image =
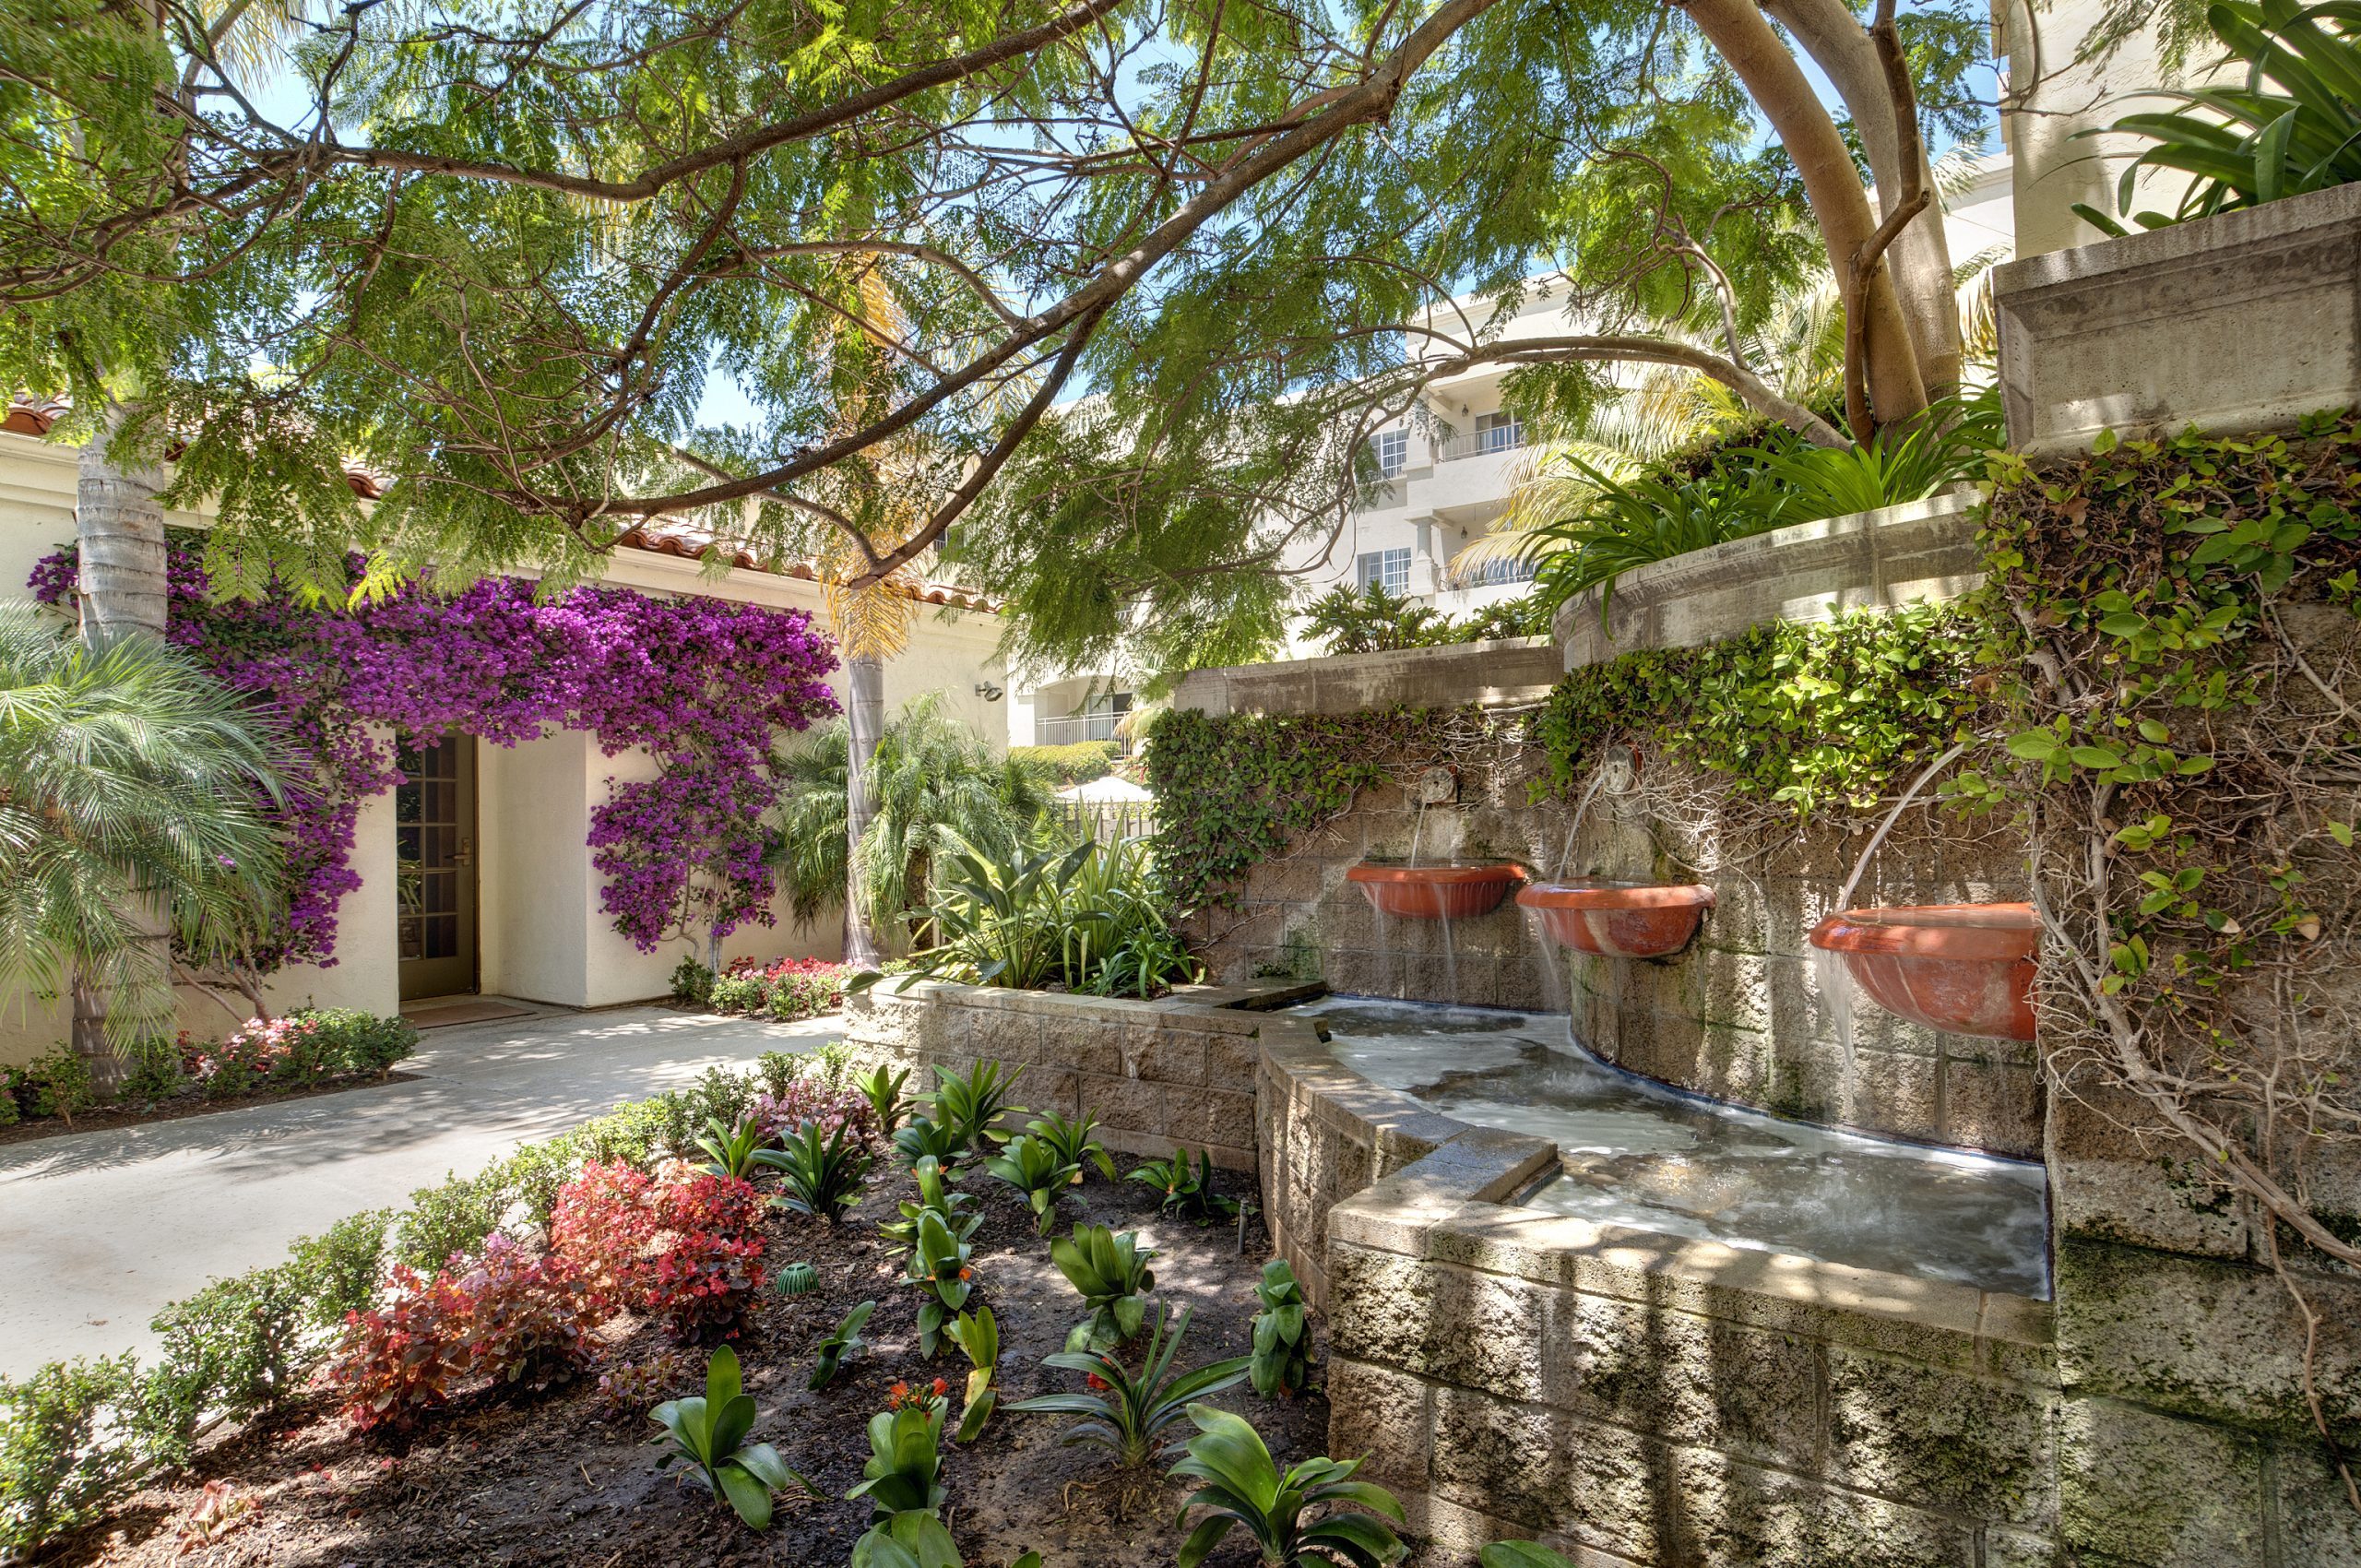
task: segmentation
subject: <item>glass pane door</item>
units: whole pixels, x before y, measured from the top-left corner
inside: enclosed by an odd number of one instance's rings
[[[431,744],[399,743],[396,760],[405,778],[396,790],[398,918],[399,992],[404,999],[473,992],[478,984],[476,930],[477,876],[475,862],[475,740],[466,736],[446,736]]]

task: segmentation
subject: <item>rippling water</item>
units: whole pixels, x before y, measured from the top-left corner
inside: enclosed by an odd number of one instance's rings
[[[2046,1184],[2039,1164],[1940,1149],[1798,1123],[1678,1092],[1604,1064],[1579,1049],[1563,1016],[1331,996],[1296,1009],[1327,1028],[1336,1061],[1377,1084],[1406,1092],[1463,1121],[1547,1137],[1559,1145],[1564,1168],[1521,1202],[1576,1218],[2047,1299],[2047,1294]]]

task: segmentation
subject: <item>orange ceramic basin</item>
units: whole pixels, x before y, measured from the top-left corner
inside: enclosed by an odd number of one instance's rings
[[[1653,958],[1677,953],[1693,938],[1704,911],[1714,904],[1713,889],[1696,885],[1656,885],[1584,881],[1529,885],[1518,893],[1517,903],[1536,911],[1547,933],[1562,946],[1588,954],[1619,958]]]
[[[1524,880],[1524,868],[1511,863],[1442,863],[1418,866],[1364,861],[1348,869],[1347,879],[1359,885],[1373,907],[1383,914],[1416,919],[1464,919],[1490,913],[1501,905],[1511,886]]]
[[[1881,908],[1852,910],[1822,920],[1809,936],[1813,946],[1841,954],[1854,980],[1880,1005],[1897,1015],[1944,1032],[2029,1041],[2036,1035],[2033,996],[2042,924],[2030,903]]]

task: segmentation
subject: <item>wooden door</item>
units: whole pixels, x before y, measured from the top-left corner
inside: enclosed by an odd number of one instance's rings
[[[476,740],[470,736],[448,735],[429,745],[398,744],[397,760],[405,778],[396,790],[397,848],[399,994],[403,1000],[475,992],[478,988],[476,827]]]

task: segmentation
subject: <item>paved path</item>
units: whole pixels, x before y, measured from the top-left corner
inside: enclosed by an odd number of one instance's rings
[[[711,1064],[748,1065],[764,1050],[804,1051],[842,1034],[837,1016],[790,1024],[697,1016],[651,1007],[511,1019],[432,1030],[405,1069],[413,1079],[278,1104],[0,1146],[0,1375],[19,1375],[49,1359],[150,1348],[149,1318],[161,1306],[217,1277],[280,1260],[288,1242],[356,1211],[396,1203],[454,1170],[470,1173],[523,1143],[549,1136],[615,1105],[691,1081]]]

